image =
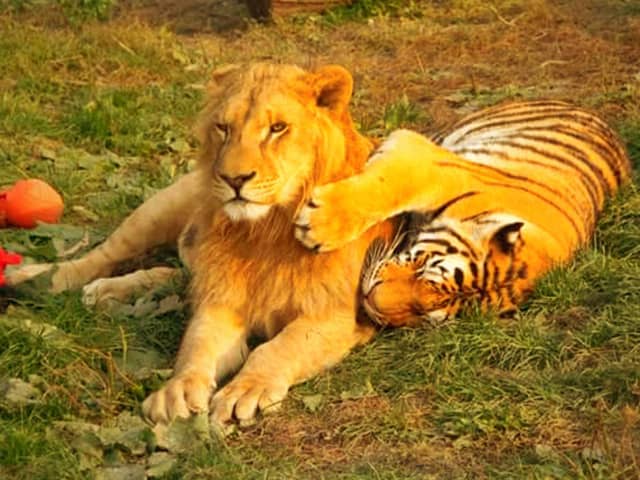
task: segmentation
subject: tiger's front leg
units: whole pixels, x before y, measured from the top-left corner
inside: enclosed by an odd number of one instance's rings
[[[407,130],[394,131],[370,159],[363,172],[340,181],[314,188],[310,199],[300,212],[296,220],[296,238],[309,248],[318,251],[328,251],[337,249],[358,238],[369,228],[393,216],[405,211],[432,208],[450,197],[454,191],[464,191],[468,180],[458,172],[451,176],[437,164],[451,161],[459,161],[459,157],[435,144],[423,135]]]
[[[194,315],[184,335],[176,361],[172,378],[159,390],[151,394],[142,404],[143,415],[155,423],[167,423],[177,417],[186,418],[192,414],[207,411],[210,398],[220,379],[229,373],[237,370],[244,361],[248,352],[246,343],[247,331],[244,319],[231,309],[223,306],[203,306]]]

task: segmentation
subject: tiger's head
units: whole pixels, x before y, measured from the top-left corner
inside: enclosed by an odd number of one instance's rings
[[[434,220],[419,214],[408,214],[394,241],[387,244],[381,241],[374,242],[368,252],[361,280],[361,302],[365,311],[372,320],[384,326],[412,326],[426,321],[435,326],[443,323],[452,318],[462,308],[475,301],[484,306],[495,307],[501,313],[512,311],[521,299],[523,289],[514,287],[528,276],[527,262],[520,255],[524,241],[520,233],[524,223],[516,217],[501,214],[481,216],[464,221],[448,218]]]
[[[334,181],[353,174],[361,169],[371,149],[369,141],[357,134],[353,126],[348,110],[353,84],[352,78],[348,71],[338,66],[326,66],[313,71],[307,71],[297,66],[260,63],[246,66],[231,66],[215,71],[209,87],[208,98],[199,123],[199,136],[203,146],[199,166],[209,173],[206,187],[232,221],[257,221],[276,208],[293,215],[314,185]]]

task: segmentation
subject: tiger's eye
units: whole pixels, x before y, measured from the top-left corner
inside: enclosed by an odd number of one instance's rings
[[[286,130],[288,126],[287,125],[286,123],[282,122],[276,122],[270,126],[270,133],[274,134],[275,133],[280,133]]]

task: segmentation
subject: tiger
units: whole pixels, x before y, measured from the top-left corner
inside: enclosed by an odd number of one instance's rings
[[[514,313],[534,288],[537,280],[552,268],[566,263],[590,238],[607,199],[630,179],[631,162],[619,138],[603,121],[591,113],[565,102],[540,100],[509,103],[481,110],[460,120],[449,129],[428,138],[410,130],[395,130],[371,157],[362,173],[329,185],[316,187],[299,218],[297,236],[308,248],[327,252],[344,244],[378,222],[395,216],[401,225],[394,239],[387,241],[378,240],[372,244],[365,259],[359,291],[361,307],[372,320],[381,326],[411,326],[426,323],[437,326],[453,319],[463,309],[477,304],[482,312],[493,311],[505,317]]]

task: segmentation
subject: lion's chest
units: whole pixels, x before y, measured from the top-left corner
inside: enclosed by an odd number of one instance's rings
[[[311,316],[323,319],[339,313],[355,314],[357,285],[366,246],[354,245],[338,252],[319,254],[312,253],[302,247],[291,237],[276,242],[236,238],[232,240],[227,234],[211,239],[212,247],[206,261],[195,266],[198,282],[206,282],[206,301],[233,308],[241,315],[254,331],[270,338],[285,325],[300,316]]]

